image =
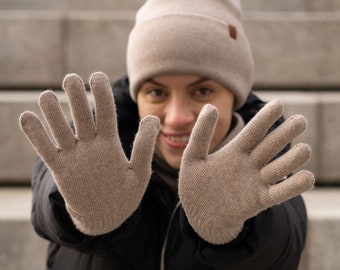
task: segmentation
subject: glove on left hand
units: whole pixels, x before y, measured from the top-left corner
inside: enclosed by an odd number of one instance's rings
[[[265,106],[232,141],[215,153],[208,155],[209,146],[217,120],[217,111],[212,105],[207,105],[202,109],[182,158],[179,179],[179,195],[183,208],[192,227],[203,239],[214,244],[223,244],[235,239],[243,227],[244,222],[264,210],[291,198],[313,187],[315,177],[308,171],[301,171],[279,183],[276,182],[306,162],[310,158],[311,148],[306,144],[298,144],[286,153],[275,160],[271,161],[282,149],[306,128],[306,119],[301,115],[292,116],[272,132],[265,137],[266,132],[282,114],[282,105],[277,101],[272,101]]]

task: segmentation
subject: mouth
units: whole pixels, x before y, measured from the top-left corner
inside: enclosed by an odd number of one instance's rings
[[[184,142],[188,143],[190,136],[167,136],[168,139],[174,142]]]
[[[190,136],[191,135],[187,133],[185,134],[169,134],[162,132],[161,131],[161,135],[162,135],[165,142],[169,147],[174,148],[185,148],[189,141]]]

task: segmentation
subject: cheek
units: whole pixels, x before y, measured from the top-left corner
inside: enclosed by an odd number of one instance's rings
[[[141,119],[148,115],[149,113],[148,114],[147,110],[141,109],[139,106],[138,108],[139,118]]]
[[[141,119],[150,114],[151,114],[150,112],[151,110],[150,105],[146,100],[144,95],[140,93],[142,92],[140,90],[137,95],[137,102],[138,112],[140,119]]]
[[[159,117],[159,109],[151,105],[146,102],[145,102],[141,99],[142,100],[137,100],[138,112],[140,119],[148,115],[154,115]]]

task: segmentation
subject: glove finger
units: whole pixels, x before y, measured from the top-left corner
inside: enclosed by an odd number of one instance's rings
[[[273,203],[267,207],[277,204],[279,204],[296,196],[310,189],[314,186],[315,179],[313,174],[309,171],[303,170],[290,177],[283,181],[275,185],[270,186],[269,190],[269,194]]]
[[[95,128],[94,124],[93,115],[87,98],[85,86],[83,80],[76,74],[69,74],[65,76],[63,83],[63,87],[68,97],[71,112],[74,122],[77,136],[81,140],[89,140],[94,138],[95,134]]]
[[[210,104],[206,104],[202,109],[198,117],[194,127],[190,136],[189,142],[184,152],[183,156],[183,160],[197,160],[206,157],[208,154],[211,140],[214,133],[218,118],[218,112],[216,108]]]
[[[116,112],[112,90],[110,82],[108,78],[104,73],[100,72],[95,72],[97,73],[93,73],[90,79],[90,85],[95,99],[96,113],[96,120],[97,134],[100,134],[106,137],[118,136],[117,127],[116,116]]]
[[[302,143],[295,145],[288,152],[271,162],[267,165],[261,170],[261,178],[264,183],[271,184],[275,184],[276,181],[283,178],[290,173],[307,162],[311,156],[311,149],[309,145]]]
[[[68,122],[64,114],[56,96],[52,91],[44,91],[39,98],[39,103],[40,107],[49,126],[53,136],[58,144],[61,148],[66,149],[71,147],[76,143],[76,139]]]
[[[282,114],[283,107],[281,103],[277,100],[272,100],[263,107],[245,127],[239,134],[235,139],[234,142],[237,143],[242,150],[248,152],[252,150],[261,140],[269,129]]]
[[[19,122],[20,126],[22,130],[25,134],[35,150],[40,157],[49,165],[56,160],[57,150],[53,143],[47,134],[39,118],[34,112],[26,111],[20,115]]]
[[[148,180],[151,174],[151,163],[154,151],[156,141],[160,128],[160,121],[158,117],[153,116],[149,115],[142,119],[140,123],[139,129],[137,133],[135,138],[130,161],[131,166],[136,174],[142,175],[141,179]]]
[[[295,138],[301,134],[305,129],[307,125],[307,120],[301,115],[294,115],[286,120],[286,121],[265,137],[253,151],[251,155],[254,159],[258,161],[261,166],[265,164],[271,160],[276,155],[289,143]]]

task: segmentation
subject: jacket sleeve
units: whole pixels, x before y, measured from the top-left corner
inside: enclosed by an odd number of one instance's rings
[[[129,237],[139,220],[139,208],[119,229],[104,235],[94,237],[85,235],[76,229],[72,222],[68,213],[67,213],[64,201],[57,187],[49,170],[42,160],[38,158],[35,163],[33,169],[31,186],[33,195],[32,202],[31,220],[36,233],[42,237],[57,244],[75,249],[82,252],[90,253],[103,254],[109,252],[118,243]]]
[[[237,238],[228,244],[218,246],[207,243],[196,234],[189,224],[183,210],[181,210],[181,226],[183,235],[198,260],[216,269],[250,270],[257,269],[270,269],[272,270],[297,269],[299,264],[301,254],[304,246],[306,235],[307,218],[304,204],[300,195],[279,205],[269,208],[250,220],[246,221],[244,228]]]

